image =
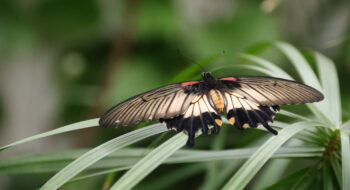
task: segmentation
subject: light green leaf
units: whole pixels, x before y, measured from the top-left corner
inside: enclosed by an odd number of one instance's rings
[[[74,178],[68,182],[66,183],[71,183],[87,179],[95,177],[102,175],[104,175],[120,171],[122,171],[130,169],[133,166],[128,166],[126,167],[121,167],[112,169],[104,170],[98,172],[94,172],[89,174]]]
[[[296,134],[301,131],[316,124],[312,122],[298,122],[286,127],[279,131],[279,135],[272,137],[261,146],[245,163],[236,173],[229,181],[224,187],[223,189],[227,190],[232,189],[237,189],[235,190],[243,189],[255,175],[262,167],[280,147],[288,140]]]
[[[191,163],[205,162],[218,161],[229,161],[233,159],[237,160],[249,158],[258,148],[247,148],[245,149],[239,149],[219,151],[188,151],[180,150],[175,153],[163,162],[166,164]],[[321,148],[316,148],[294,147],[281,147],[271,158],[300,158],[317,157],[321,157],[324,150]],[[98,175],[102,175],[118,171],[131,169],[130,168],[136,163],[132,160],[130,160],[129,166],[122,167],[100,171],[95,173],[88,174],[88,175],[73,179],[73,181],[93,177]],[[117,162],[118,160],[114,161]]]
[[[156,148],[138,162],[125,174],[111,187],[111,190],[125,190],[133,188],[136,185],[145,177],[157,167],[162,164],[165,159],[166,159],[179,149],[185,145],[188,136],[183,133],[179,133],[161,145]]]
[[[286,116],[302,120],[308,121],[312,120],[308,118],[295,113],[284,110],[280,110],[280,111],[279,113]]]
[[[348,121],[344,123],[341,127],[341,131],[345,132],[350,134],[350,121]]]
[[[289,44],[282,42],[276,42],[275,45],[278,49],[282,51],[288,58],[296,69],[302,79],[304,83],[322,92],[323,92],[323,90],[319,81],[315,73],[312,69],[310,65],[303,56],[296,48]],[[326,110],[326,105],[322,100],[321,102],[310,104],[308,104],[308,106],[313,112],[317,117],[327,124],[329,124],[330,119],[328,114],[326,113],[327,109]]]
[[[319,72],[324,94],[325,96],[324,103],[327,107],[327,112],[330,116],[333,125],[334,124],[338,129],[340,126],[342,112],[341,114],[340,94],[338,77],[334,63],[330,59],[319,53],[315,52],[315,57]]]
[[[150,126],[139,129],[123,135],[109,141],[89,151],[68,165],[60,171],[47,181],[41,189],[46,190],[56,189],[60,187],[65,183],[70,180],[76,175],[96,162],[101,159],[113,152],[124,147],[133,143],[141,140],[150,136],[161,133],[167,131],[167,129],[164,125],[160,124],[155,124]]]
[[[298,72],[303,81],[307,84],[321,91],[322,91],[322,89],[320,84],[316,75],[309,64],[303,56],[296,48],[289,44],[282,42],[276,42],[275,44],[289,59]]]
[[[58,134],[72,131],[87,128],[97,126],[99,125],[98,122],[99,119],[97,117],[96,119],[92,119],[75,123],[68,125],[43,133],[26,138],[23,139],[7,145],[0,147],[0,151],[4,150],[13,146],[28,142],[42,138]]]
[[[58,171],[68,164],[87,152],[87,150],[72,150],[70,151],[62,151],[43,153],[4,160],[0,161],[0,174],[12,174],[35,173],[42,173]],[[205,162],[249,158],[258,148],[242,148],[244,149],[239,149],[216,151],[181,150],[177,151],[163,162],[167,164],[184,163],[188,163]],[[130,167],[144,157],[150,150],[148,149],[137,149],[133,148],[131,149],[122,149],[112,153],[101,160],[92,165],[87,169],[103,169],[107,168],[107,174],[109,169],[113,167],[110,172],[115,171],[113,170],[119,171],[121,167]],[[292,158],[296,157],[300,158],[313,157],[319,157],[322,155],[323,149],[314,147],[281,147],[273,156],[273,158]]]
[[[342,130],[341,133],[341,143],[342,161],[342,188],[343,190],[347,190],[350,189],[350,149],[349,134],[345,133]]]
[[[240,67],[244,68],[254,70],[265,74],[270,76],[274,76],[276,74],[271,71],[267,69],[260,66],[252,65],[243,65]]]
[[[287,73],[279,67],[274,64],[271,62],[267,60],[260,57],[259,57],[252,55],[246,54],[242,54],[241,57],[257,64],[262,67],[263,67],[272,73],[274,74],[270,74],[270,76],[282,78],[292,80],[294,79]]]

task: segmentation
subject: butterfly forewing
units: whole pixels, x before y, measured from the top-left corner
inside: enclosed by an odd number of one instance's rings
[[[192,100],[196,95],[191,93],[187,93],[185,89],[179,84],[174,84],[166,86],[160,88],[149,91],[131,98],[113,107],[109,110],[101,117],[100,121],[100,125],[108,127],[117,126],[125,126],[130,125],[149,120],[157,120],[161,118],[172,118],[182,114],[187,110]]]
[[[261,105],[265,105],[269,106],[285,104],[295,104],[316,102],[323,99],[323,95],[317,90],[313,88],[295,81],[291,81],[283,79],[279,79],[270,77],[261,77],[247,76],[245,77],[236,77],[239,87],[231,89],[230,92],[232,95],[237,94]]]

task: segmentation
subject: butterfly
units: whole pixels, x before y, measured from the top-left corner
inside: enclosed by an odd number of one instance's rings
[[[156,120],[165,123],[168,129],[172,129],[178,132],[182,131],[188,134],[187,146],[193,147],[196,132],[201,130],[203,134],[217,134],[223,124],[221,116],[225,116],[230,124],[240,129],[255,128],[259,125],[261,125],[273,134],[278,135],[277,131],[270,127],[269,123],[273,121],[276,113],[282,104],[296,104],[316,102],[325,99],[322,93],[315,89],[299,82],[278,78],[258,76],[244,76],[216,78],[210,72],[202,72],[202,80],[198,81],[188,81],[164,86],[132,97],[114,106],[100,117],[99,124],[106,127],[120,127],[134,124],[145,121]]]

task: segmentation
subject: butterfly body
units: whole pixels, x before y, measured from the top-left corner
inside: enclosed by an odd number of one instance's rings
[[[196,132],[200,130],[205,134],[215,134],[219,132],[223,123],[221,116],[227,117],[228,123],[240,129],[245,129],[250,127],[255,128],[260,124],[273,134],[278,132],[268,125],[273,119],[281,104],[292,104],[314,102],[322,100],[323,96],[320,92],[306,85],[293,81],[268,77],[256,77],[252,76],[240,77],[227,77],[216,79],[210,73],[204,72],[201,81],[188,81],[170,85],[149,91],[131,98],[113,107],[104,114],[100,120],[100,125],[108,127],[117,126],[125,126],[148,120],[159,120],[165,123],[168,128],[178,132],[183,131],[189,135],[187,146],[193,146]]]

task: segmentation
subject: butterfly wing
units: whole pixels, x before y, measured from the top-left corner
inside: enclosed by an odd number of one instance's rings
[[[161,118],[166,119],[172,118],[180,115],[184,113],[188,108],[192,100],[196,96],[194,93],[190,93],[186,90],[188,85],[191,85],[197,83],[194,81],[190,81],[185,83],[172,84],[146,92],[131,98],[113,107],[109,110],[100,118],[99,123],[102,126],[108,127],[119,126],[125,126],[130,125],[149,120],[157,120]]]
[[[188,135],[189,137],[186,145],[190,147],[194,145],[195,134],[198,130],[202,130],[203,134],[209,134],[213,133],[214,134],[218,133],[223,122],[222,121],[220,116],[214,108],[210,103],[210,95],[203,93],[204,94],[199,94],[191,101],[190,105],[184,114],[181,115],[172,119],[161,119],[162,122],[165,122],[168,128],[179,132],[184,130]],[[209,129],[209,125],[213,126],[213,128]]]
[[[308,103],[320,101],[324,98],[323,94],[317,90],[311,87],[301,83],[294,81],[276,78],[270,77],[263,77],[247,76],[242,77],[235,77],[236,81],[233,81],[239,85],[235,88],[231,89],[230,93],[235,95],[239,97],[243,97],[258,104],[263,105],[269,106],[285,104],[295,104]]]
[[[273,121],[275,114],[279,109],[279,105],[284,104],[296,104],[314,102],[320,101],[324,98],[322,93],[311,87],[295,81],[288,80],[269,77],[264,77],[246,76],[244,77],[227,77],[219,79],[223,84],[222,92],[225,98],[226,106],[225,112],[228,120],[231,125],[235,125],[236,127],[241,129],[251,127],[255,128],[260,124],[264,126],[269,131],[274,134],[278,132],[271,128],[268,123]]]

